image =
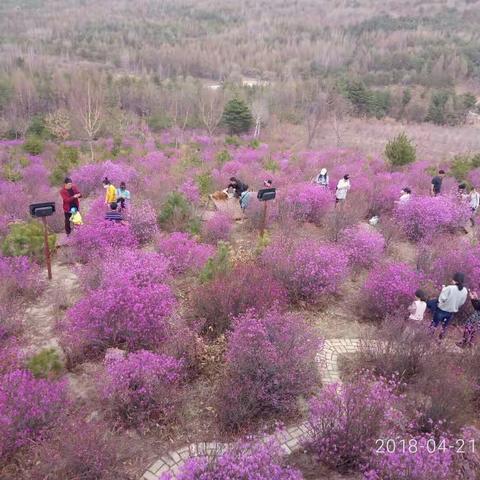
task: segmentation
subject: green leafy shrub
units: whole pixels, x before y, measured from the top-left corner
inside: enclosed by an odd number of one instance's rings
[[[79,152],[77,148],[70,146],[61,145],[56,154],[56,164],[51,173],[50,178],[50,182],[55,185],[62,183],[64,179],[68,174],[72,168],[78,166],[79,162]]]
[[[259,139],[257,138],[256,138],[252,140],[251,141],[249,144],[250,147],[254,149],[258,149],[259,148],[261,144]]]
[[[202,196],[206,197],[207,196],[214,190],[213,180],[210,172],[205,172],[200,174],[197,177],[197,182],[199,190]]]
[[[388,142],[385,149],[385,155],[391,165],[395,167],[399,166],[403,166],[414,162],[416,158],[416,147],[406,135],[403,131],[393,139]]]
[[[42,223],[36,221],[32,221],[27,223],[15,223],[11,225],[9,232],[5,238],[2,245],[2,251],[5,256],[30,256],[40,261],[44,261],[44,235]],[[49,246],[52,251],[55,248],[56,240],[56,235],[52,233],[48,235]]]
[[[216,158],[217,162],[221,164],[223,164],[231,160],[231,156],[227,149],[225,149],[217,153]]]
[[[27,363],[27,367],[36,378],[50,378],[48,377],[59,375],[64,366],[56,349],[54,348],[45,348],[33,356]]]
[[[274,172],[274,173],[278,171],[280,167],[279,166],[278,162],[270,157],[264,161],[264,169],[268,171]]]
[[[210,281],[217,277],[218,275],[225,274],[229,271],[231,267],[230,254],[230,250],[228,244],[224,242],[220,241],[218,245],[216,254],[206,262],[205,266],[199,275],[199,279],[200,283],[205,283]]]
[[[230,134],[239,134],[248,132],[252,126],[253,118],[249,108],[244,101],[238,98],[234,98],[226,104],[223,114],[222,120],[228,129]]]
[[[46,129],[45,121],[43,117],[39,115],[35,115],[32,119],[26,133],[27,136],[36,136],[41,138],[45,138],[48,133]]]
[[[231,145],[237,147],[241,145],[241,141],[240,140],[237,136],[233,135],[226,137],[225,142],[226,145]]]
[[[201,230],[201,220],[194,214],[194,210],[192,206],[180,192],[175,191],[170,193],[162,207],[158,219],[159,224],[165,229],[172,231],[187,231],[195,235],[199,234]]]
[[[27,137],[27,138],[23,145],[23,149],[27,152],[32,155],[39,155],[43,152],[44,148],[44,142],[42,138],[36,135],[34,135]]]
[[[468,174],[473,167],[472,163],[472,159],[467,155],[456,155],[453,160],[450,166],[450,172],[458,181],[462,181],[466,180]]]

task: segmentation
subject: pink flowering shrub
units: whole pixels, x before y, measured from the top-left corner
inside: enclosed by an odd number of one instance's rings
[[[371,267],[380,260],[384,253],[385,245],[385,241],[382,235],[378,232],[365,226],[360,225],[355,227],[344,230],[341,235],[340,242],[344,248],[350,265],[354,270],[367,269]]]
[[[320,224],[322,220],[328,212],[332,210],[335,202],[334,197],[331,191],[313,184],[307,183],[292,185],[288,190],[284,201],[285,207],[293,216],[296,220]]]
[[[183,194],[183,195],[187,201],[194,205],[199,205],[201,196],[200,195],[200,191],[197,183],[193,179],[189,179],[182,184],[179,188],[179,192]]]
[[[305,447],[322,463],[341,472],[355,470],[366,465],[372,452],[376,445],[376,440],[384,436],[390,438],[397,430],[399,433],[405,420],[399,408],[400,404],[400,398],[395,392],[397,386],[396,382],[383,379],[374,380],[367,375],[359,376],[353,383],[340,384],[336,383],[327,385],[309,403],[309,421],[310,437],[305,443]]]
[[[137,181],[138,175],[137,171],[131,166],[121,163],[115,163],[110,160],[102,163],[96,163],[83,165],[73,170],[70,175],[74,182],[78,187],[83,196],[88,196],[96,190],[102,189],[102,182],[105,177],[108,177],[112,183],[117,187],[121,181],[126,181],[128,188]]]
[[[452,276],[455,272],[463,272],[466,277],[466,284],[472,288],[477,289],[480,285],[480,247],[471,243],[465,239],[451,238],[444,236],[436,242],[429,242],[419,245],[419,266],[422,270],[435,285],[438,289],[443,285],[450,283]]]
[[[115,480],[126,479],[122,474],[122,466],[128,444],[124,446],[125,438],[120,441],[111,434],[109,426],[106,422],[99,420],[85,420],[89,413],[81,411],[55,427],[50,433],[48,441],[40,443],[34,451],[35,464],[30,478],[42,479],[51,478],[66,480]]]
[[[289,467],[283,466],[282,451],[278,445],[271,441],[270,442],[253,444],[254,443],[239,442],[225,452],[213,458],[199,457],[189,459],[181,468],[175,478],[179,480],[302,480],[303,477],[300,472]],[[173,480],[171,474],[164,474],[160,480]]]
[[[14,337],[9,337],[4,331],[2,335],[2,329],[0,326],[0,376],[14,370],[21,369],[25,356],[19,344],[18,340]]]
[[[148,201],[143,201],[140,203],[136,203],[130,204],[126,210],[125,219],[129,226],[133,234],[136,238],[139,244],[143,245],[153,240],[158,233],[157,216],[156,211]]]
[[[287,289],[292,301],[305,300],[312,302],[318,301],[325,294],[337,292],[339,286],[346,277],[348,272],[348,258],[343,248],[333,244],[324,243],[313,240],[301,240],[294,244],[289,244],[280,240],[274,242],[266,248],[261,257],[264,264]]]
[[[141,287],[163,283],[170,278],[170,261],[164,256],[154,252],[147,252],[136,249],[119,248],[121,249],[109,249],[102,251],[102,256],[94,262],[91,262],[81,268],[80,273],[80,277],[83,285],[90,289],[94,289],[106,287],[113,281],[119,281]]]
[[[267,312],[274,304],[280,308],[287,305],[287,292],[280,282],[274,278],[270,272],[253,265],[239,265],[226,275],[222,275],[199,287],[192,294],[192,305],[193,315],[202,322],[202,330],[212,335],[218,335],[230,329],[232,318],[244,313],[249,309],[253,308],[260,314]]]
[[[161,284],[150,285],[141,287],[127,282],[119,281],[112,285],[90,292],[76,304],[67,311],[65,324],[63,326],[63,342],[72,361],[82,360],[85,355],[97,355],[109,347],[125,347],[131,350],[136,350],[144,348],[157,348],[167,337],[168,318],[172,313],[176,303],[174,295],[168,286]]]
[[[422,435],[423,436],[394,439],[394,443],[390,442],[389,447],[395,450],[390,452],[385,451],[381,453],[373,453],[368,469],[364,474],[364,480],[449,480],[456,477],[454,473],[454,450],[449,449],[449,446],[455,447],[454,443],[448,438],[444,436]]]
[[[45,279],[38,265],[25,256],[13,257],[8,257],[0,256],[0,277],[2,280],[0,291],[0,301],[17,301],[23,299],[32,299],[39,295],[46,285]]]
[[[398,205],[395,211],[395,218],[407,236],[412,240],[417,241],[423,238],[430,238],[443,232],[454,231],[459,228],[464,226],[468,221],[471,213],[467,204],[461,203],[454,197],[447,196],[429,197],[413,197],[407,202]]]
[[[142,350],[129,354],[125,357],[115,356],[106,359],[106,374],[100,380],[103,398],[112,417],[127,426],[141,426],[150,422],[163,423],[173,412],[178,399],[178,385],[182,377],[182,362],[168,356]]]
[[[421,284],[424,280],[423,275],[406,264],[398,262],[393,262],[380,265],[370,271],[362,289],[362,303],[366,314],[374,318],[381,319],[386,316],[395,314],[400,315],[405,315],[407,306],[413,302],[415,291],[421,287]]]
[[[275,308],[263,314],[250,310],[235,320],[233,332],[229,336],[229,342],[226,357],[226,373],[218,393],[218,416],[225,429],[236,430],[248,422],[270,414],[292,412],[295,408],[298,397],[308,395],[318,382],[315,358],[323,343],[315,329],[299,316],[281,312]]]
[[[213,217],[204,224],[203,231],[202,235],[206,242],[211,243],[215,245],[218,241],[226,241],[230,240],[233,224],[232,218],[228,214],[220,212],[216,212]]]
[[[41,438],[54,423],[58,421],[67,401],[66,394],[66,385],[62,382],[54,382],[46,380],[35,379],[29,371],[15,370],[0,377],[0,459],[13,453],[19,448]]]
[[[138,243],[136,238],[129,226],[109,221],[104,221],[96,223],[87,223],[75,229],[67,241],[77,262],[85,263],[98,256],[102,256],[102,252],[108,249],[123,248],[129,248],[133,249],[137,247]]]
[[[204,266],[208,259],[214,255],[215,249],[210,245],[199,243],[186,233],[179,232],[175,232],[159,238],[156,244],[156,250],[167,257],[171,264],[172,272],[176,274],[182,274],[188,271],[198,271]]]

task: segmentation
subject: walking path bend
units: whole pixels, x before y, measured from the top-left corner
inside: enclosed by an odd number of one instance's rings
[[[227,448],[229,444],[214,442],[201,442],[188,445],[178,450],[168,452],[155,461],[142,476],[140,480],[159,480],[164,474],[170,473],[174,479],[180,468],[189,458],[197,456],[211,456],[222,453]],[[323,385],[340,381],[340,374],[338,366],[338,355],[354,353],[359,349],[360,343],[359,339],[338,338],[325,341],[323,348],[315,357],[320,371]],[[299,449],[303,440],[309,436],[309,425],[305,422],[296,426],[290,427],[271,435],[265,436],[262,441],[273,439],[277,441],[282,449],[287,455]]]

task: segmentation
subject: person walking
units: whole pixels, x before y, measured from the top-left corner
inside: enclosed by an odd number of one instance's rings
[[[408,310],[410,314],[409,319],[419,322],[423,321],[425,312],[427,307],[427,302],[426,295],[424,291],[419,289],[415,293],[415,299],[413,303],[409,306]]]
[[[480,205],[480,193],[476,190],[475,186],[473,186],[469,196],[469,205],[471,209],[472,212],[470,221],[471,219],[472,226],[476,225],[475,224],[475,216]]]
[[[105,196],[105,205],[109,205],[113,202],[116,202],[116,190],[115,186],[111,183],[107,176],[103,179],[103,184],[106,191]]]
[[[71,224],[70,220],[72,215],[72,207],[79,211],[79,199],[81,198],[81,194],[78,189],[77,186],[72,183],[72,179],[69,177],[64,178],[64,186],[60,191],[60,195],[62,199],[63,204],[64,218],[64,223],[66,235],[69,236],[71,233]]]
[[[346,203],[347,194],[351,187],[349,174],[345,174],[339,181],[336,187],[336,205],[340,203],[342,206]]]
[[[429,300],[427,303],[427,307],[432,313],[432,327],[435,328],[441,325],[442,329],[439,339],[444,337],[447,328],[453,317],[465,303],[468,295],[468,291],[464,284],[464,273],[456,272],[453,277],[451,284],[443,287],[438,299]]]
[[[130,201],[130,194],[129,190],[126,189],[126,183],[122,181],[120,184],[120,186],[116,191],[116,201],[120,204],[120,208],[123,210]]]
[[[431,183],[431,195],[434,196],[438,196],[441,192],[442,185],[443,179],[445,175],[445,171],[441,169],[438,171],[438,175],[433,177]]]
[[[469,296],[470,296],[472,306],[474,311],[468,318],[465,325],[463,336],[463,340],[455,344],[461,348],[471,347],[474,339],[476,335],[480,328],[480,301],[476,292],[471,291]]]
[[[319,174],[314,178],[313,183],[324,188],[328,188],[329,186],[329,177],[328,172],[326,168],[322,168]]]

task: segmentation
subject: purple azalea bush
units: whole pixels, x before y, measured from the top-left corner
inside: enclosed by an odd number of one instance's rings
[[[170,261],[172,272],[176,274],[182,274],[188,271],[198,271],[204,266],[209,258],[213,256],[215,252],[215,248],[210,245],[199,243],[186,233],[180,232],[175,232],[159,238],[156,244],[156,250],[167,257]]]
[[[391,263],[381,264],[375,267],[370,271],[362,289],[362,304],[366,314],[373,318],[383,318],[390,314],[404,315],[406,312],[406,308],[414,299],[414,294],[416,290],[420,288],[424,278],[422,274],[406,264],[399,262],[389,262]]]
[[[63,342],[68,354],[74,359],[82,359],[86,355],[97,355],[109,347],[126,347],[131,350],[136,350],[146,348],[157,348],[168,336],[168,320],[176,305],[176,301],[171,289],[167,285],[157,284],[140,287],[136,285],[119,281],[118,283],[90,292],[66,312],[66,320],[62,326],[63,334]]]
[[[233,332],[229,336],[229,341],[226,356],[226,375],[219,390],[218,413],[222,425],[229,430],[235,430],[248,422],[272,413],[286,413],[294,410],[299,396],[308,395],[316,385],[318,380],[315,358],[323,343],[315,329],[299,316],[281,312],[276,309],[272,309],[262,315],[251,310],[236,319]]]
[[[83,263],[102,256],[104,251],[108,249],[123,248],[136,248],[138,244],[136,237],[129,226],[109,221],[102,221],[97,223],[86,223],[80,227],[75,229],[68,239],[68,244],[76,261]]]
[[[142,350],[123,357],[117,355],[106,358],[106,372],[99,380],[99,384],[102,390],[102,395],[111,416],[126,425],[130,426],[134,425],[139,426],[145,425],[150,422],[164,422],[173,412],[178,401],[178,387],[183,375],[182,371],[183,367],[182,362],[171,357]]]
[[[153,252],[147,252],[136,249],[120,248],[118,249],[107,249],[102,252],[102,257],[81,267],[80,274],[82,285],[90,289],[105,288],[111,284],[112,280],[134,285],[138,287],[142,287],[165,283],[170,277],[170,262],[164,255]]]
[[[374,379],[369,374],[364,374],[351,383],[337,384],[330,384],[324,387],[309,403],[309,421],[310,437],[305,443],[305,448],[310,452],[322,463],[341,472],[345,472],[361,468],[368,464],[371,453],[375,447],[377,438],[390,437],[397,432],[402,431],[405,420],[400,408],[401,399],[396,392],[398,385],[394,380]]]
[[[301,184],[291,185],[284,199],[285,207],[296,220],[320,224],[327,213],[332,210],[335,202],[333,194],[330,190],[326,189],[310,183],[299,183]]]
[[[140,245],[143,245],[153,240],[158,233],[157,216],[156,211],[148,201],[143,201],[130,204],[127,208],[126,211],[125,219],[129,226],[133,234]]]
[[[340,243],[345,249],[345,254],[347,255],[350,266],[355,270],[367,269],[378,263],[384,254],[385,246],[385,238],[378,232],[365,226],[357,226],[344,230],[341,234]]]
[[[213,458],[199,457],[189,459],[181,468],[176,477],[179,480],[295,480],[302,480],[303,476],[299,471],[283,465],[282,453],[278,445],[270,441],[266,443],[239,442],[225,452]],[[164,474],[160,480],[173,480],[171,474]]]
[[[229,241],[230,239],[233,226],[233,221],[231,217],[227,214],[222,212],[216,212],[212,218],[205,222],[203,229],[202,236],[206,242],[216,245],[218,241]]]
[[[61,415],[67,405],[66,388],[65,383],[34,378],[30,371],[16,370],[5,374],[0,377],[0,459],[13,453],[19,448],[29,444],[33,441],[43,437],[47,433],[48,429],[61,419]]]
[[[466,225],[470,217],[471,213],[468,205],[451,196],[441,196],[435,197],[425,196],[423,197],[413,197],[407,202],[398,205],[394,214],[395,218],[409,239],[416,241],[426,238],[432,238],[446,232],[453,231]]]
[[[3,301],[16,301],[19,299],[29,299],[34,298],[39,295],[46,285],[45,279],[38,264],[32,262],[30,258],[26,256],[10,257],[0,256],[0,277],[2,281],[0,289],[0,299]]]
[[[335,293],[348,274],[348,258],[343,248],[337,245],[319,242],[311,239],[305,239],[292,245],[287,242],[279,241],[274,242],[266,248],[262,255],[262,261],[278,280],[284,284],[288,291],[292,301],[304,300],[312,302],[318,301],[325,294]]]

